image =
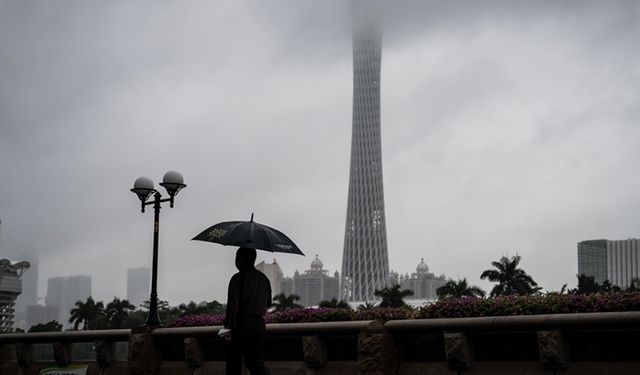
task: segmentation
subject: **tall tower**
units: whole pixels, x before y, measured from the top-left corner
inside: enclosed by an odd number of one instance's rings
[[[389,273],[385,218],[381,156],[380,101],[381,39],[381,31],[378,8],[369,1],[353,1],[353,102],[352,135],[349,185],[344,248],[342,263],[342,277],[341,298],[348,301],[366,301],[374,298],[374,290],[386,287]]]

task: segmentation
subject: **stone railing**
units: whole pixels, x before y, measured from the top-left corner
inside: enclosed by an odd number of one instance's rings
[[[434,374],[600,374],[606,372],[613,374],[640,374],[640,312],[621,312],[468,318],[389,321],[384,324],[374,321],[274,324],[268,324],[265,348],[265,358],[272,374]],[[15,334],[0,334],[0,374],[36,374],[45,367],[84,364],[88,366],[87,375],[154,374],[224,374],[225,343],[216,335],[220,327],[192,327],[188,328],[170,328]],[[92,356],[78,355],[88,349]],[[44,347],[49,355],[41,355]]]

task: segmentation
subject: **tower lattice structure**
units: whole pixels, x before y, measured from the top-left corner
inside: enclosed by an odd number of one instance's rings
[[[365,9],[364,2],[355,2],[354,13],[353,48],[353,109],[350,172],[342,271],[341,298],[348,301],[366,301],[374,298],[374,291],[387,285],[389,270],[385,218],[381,153],[380,98],[381,44],[381,32],[375,12],[371,8]]]

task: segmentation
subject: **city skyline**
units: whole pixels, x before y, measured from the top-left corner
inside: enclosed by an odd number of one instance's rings
[[[259,2],[200,4],[158,4],[150,2],[75,3],[71,6],[28,1],[0,2],[0,158],[4,166],[0,194],[0,217],[19,252],[39,253],[38,297],[42,297],[49,277],[64,274],[91,274],[94,297],[105,302],[125,293],[127,267],[151,267],[152,217],[140,214],[139,202],[129,190],[137,177],[146,176],[158,181],[167,170],[180,170],[188,184],[174,208],[164,207],[161,211],[158,296],[173,303],[226,298],[226,285],[233,272],[234,249],[189,240],[214,222],[248,219],[254,211],[256,220],[282,230],[298,244],[308,257],[276,256],[284,271],[305,268],[317,253],[327,269],[341,270],[352,109],[352,57],[349,6],[343,2],[283,1],[276,5]],[[464,2],[398,1],[386,11],[381,109],[386,225],[390,269],[408,273],[423,256],[432,270],[489,289],[491,284],[478,276],[503,255],[522,255],[521,265],[546,291],[576,285],[576,243],[586,238],[640,238],[638,161],[635,155],[640,132],[637,122],[639,76],[637,70],[640,4],[625,1],[537,2],[513,4],[498,1]],[[273,254],[260,252],[257,260],[271,262]]]

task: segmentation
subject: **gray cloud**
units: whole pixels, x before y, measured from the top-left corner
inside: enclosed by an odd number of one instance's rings
[[[348,7],[342,2],[279,2],[161,4],[142,2],[0,2],[0,142],[3,182],[0,186],[0,215],[20,247],[41,253],[41,287],[49,276],[84,273],[93,275],[96,298],[124,296],[125,268],[151,264],[151,214],[141,215],[136,199],[128,190],[136,177],[144,174],[158,181],[167,169],[181,170],[189,186],[179,196],[174,209],[164,208],[161,216],[160,296],[173,302],[222,298],[232,269],[233,249],[188,241],[195,233],[218,221],[247,218],[255,211],[257,220],[284,230],[311,256],[317,253],[332,272],[340,267],[347,187],[351,113],[351,52]],[[575,283],[577,241],[595,237],[622,238],[637,236],[640,180],[635,177],[639,78],[637,64],[638,6],[631,2],[404,2],[386,11],[382,82],[383,150],[390,260],[393,269],[410,273],[423,256],[433,272],[477,280],[481,271],[505,252],[523,254],[523,266],[548,290]],[[277,256],[287,274],[307,268],[312,257]]]

